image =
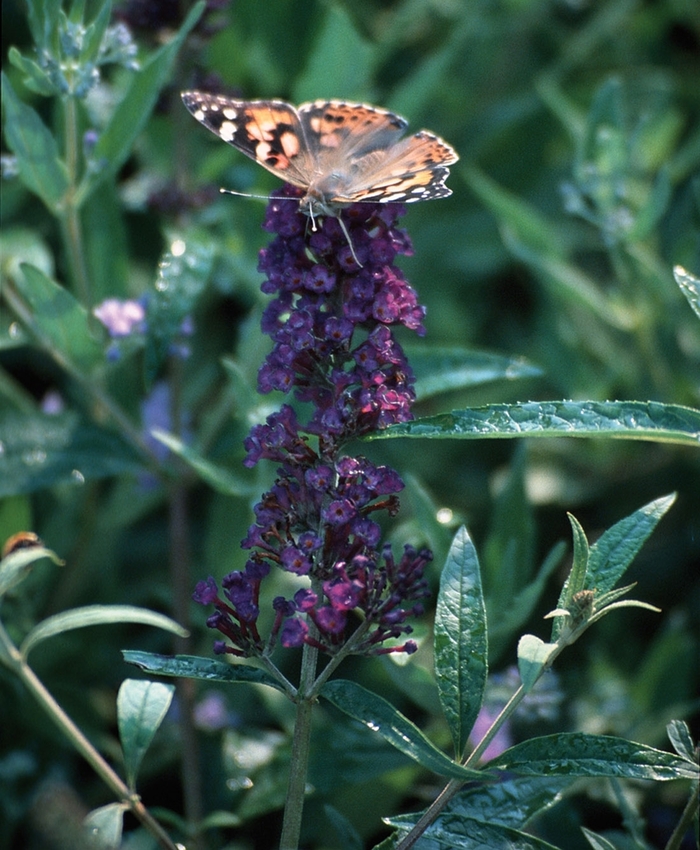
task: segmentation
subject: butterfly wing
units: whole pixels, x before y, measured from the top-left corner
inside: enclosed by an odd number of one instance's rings
[[[448,196],[452,192],[444,184],[449,172],[447,167],[459,158],[450,146],[433,134],[423,131],[405,139],[400,139],[407,123],[403,118],[391,112],[362,104],[319,100],[299,106],[298,113],[308,148],[315,159],[315,176],[311,185],[313,192],[338,204],[351,203],[356,201],[407,202]]]
[[[277,176],[286,181],[302,188],[307,189],[313,170],[313,157],[308,148],[297,110],[291,105],[281,101],[238,101],[225,97],[193,91],[182,93],[183,102],[192,115],[208,129]]]
[[[444,183],[449,174],[449,166],[457,161],[458,157],[453,148],[437,136],[426,131],[422,131],[400,141],[387,149],[372,151],[353,163],[352,182],[345,201],[410,202],[448,197],[452,192]]]

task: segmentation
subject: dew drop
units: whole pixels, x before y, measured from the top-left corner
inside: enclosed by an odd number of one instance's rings
[[[72,482],[78,485],[85,485],[85,478],[83,474],[77,469],[72,469],[71,476]]]
[[[439,523],[444,525],[448,524],[452,521],[453,517],[453,511],[449,508],[440,508],[436,514],[436,518]]]
[[[39,448],[36,448],[32,450],[24,452],[22,456],[23,462],[29,466],[35,466],[43,464],[46,460],[47,457],[46,452]]]
[[[242,777],[230,778],[226,781],[226,785],[231,791],[243,790],[247,790],[253,787],[254,784],[251,778],[243,775]]]
[[[173,256],[177,257],[181,256],[185,253],[186,249],[186,244],[184,240],[180,239],[175,239],[172,243],[170,247],[170,251]]]

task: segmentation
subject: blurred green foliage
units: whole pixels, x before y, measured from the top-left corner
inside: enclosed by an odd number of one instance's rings
[[[165,611],[193,628],[192,651],[210,654],[204,611],[190,611],[188,596],[197,579],[239,568],[253,501],[272,481],[273,469],[244,470],[242,441],[249,427],[280,401],[255,394],[256,371],[268,347],[258,328],[263,306],[255,257],[264,240],[261,202],[216,194],[219,186],[266,195],[275,179],[200,127],[180,104],[179,91],[196,87],[246,98],[346,98],[390,108],[447,139],[462,157],[450,175],[451,199],[412,206],[405,220],[416,250],[403,266],[427,309],[427,337],[411,346],[428,352],[467,346],[527,366],[500,380],[465,379],[418,400],[417,416],[485,404],[547,399],[636,400],[700,407],[700,326],[672,275],[675,264],[700,274],[700,22],[696,0],[472,0],[370,0],[222,3],[197,24],[190,3],[188,23],[167,2],[118,4],[115,11],[132,27],[137,56],[97,53],[107,3],[87,2],[86,20],[96,22],[74,63],[100,69],[95,87],[40,69],[31,36],[48,39],[62,62],[55,32],[37,25],[36,10],[59,6],[3,2],[4,125],[0,331],[0,540],[30,527],[67,562],[61,569],[43,562],[3,608],[3,619],[20,638],[39,618],[87,603],[128,603]],[[679,499],[631,570],[638,596],[663,608],[661,616],[629,611],[598,624],[559,669],[567,700],[556,728],[620,734],[663,747],[663,727],[674,716],[697,720],[700,533],[700,454],[690,445],[564,438],[527,441],[381,441],[360,449],[412,477],[390,537],[434,546],[434,587],[455,525],[465,520],[481,554],[495,671],[513,663],[523,610],[533,633],[544,634],[540,617],[554,606],[565,569],[560,560],[540,566],[569,531],[565,511],[573,511],[591,538],[642,504],[674,490]],[[175,735],[157,735],[139,790],[147,802],[189,818],[227,809],[245,822],[231,847],[273,846],[275,829],[262,822],[283,798],[291,705],[261,688],[239,686],[222,692],[231,726],[223,732],[201,724],[203,809],[182,813],[179,744]],[[0,669],[0,844],[58,848],[41,793],[49,779],[81,813],[110,801],[108,791],[89,774],[14,682]],[[313,769],[307,845],[334,848],[321,805],[331,803],[368,841],[381,837],[380,820],[416,793],[417,768],[328,710],[319,716]],[[34,667],[71,716],[106,752],[115,752],[116,689],[134,670],[120,661],[120,647],[172,652],[169,636],[139,627],[74,632],[35,651]],[[342,673],[385,695],[444,745],[448,734],[431,720],[435,696],[424,674],[432,662],[424,652],[412,673],[375,662],[350,662]],[[148,292],[156,300],[158,320],[144,340],[124,342],[115,361],[90,310],[107,297],[138,298]],[[586,845],[575,824],[601,828],[620,823],[602,792],[556,808],[541,826],[541,835],[572,850]],[[146,434],[147,398],[167,386],[167,415],[160,425],[230,477],[185,464]],[[650,846],[661,846],[665,807],[677,810],[684,801],[667,788],[649,793],[642,807]],[[188,358],[172,355],[185,317],[194,318]],[[507,606],[541,568],[537,595]],[[210,845],[223,847],[226,823]],[[43,412],[58,398],[59,415]]]

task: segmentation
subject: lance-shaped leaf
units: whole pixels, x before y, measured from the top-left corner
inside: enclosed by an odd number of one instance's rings
[[[461,410],[393,425],[372,434],[368,439],[388,439],[400,437],[455,439],[490,439],[536,437],[606,437],[620,439],[644,440],[697,446],[700,439],[700,410],[692,408],[656,402],[618,401],[607,402],[589,401],[541,401],[515,404],[499,404]]]
[[[56,553],[51,550],[45,548],[41,545],[24,548],[20,548],[4,557],[0,562],[0,599],[4,596],[9,590],[25,579],[30,572],[30,565],[36,561],[45,558],[50,558],[55,564],[60,566],[64,565],[64,561],[60,559]]]
[[[33,648],[46,639],[68,631],[95,625],[110,625],[120,623],[137,623],[163,629],[182,637],[187,637],[189,633],[175,621],[161,613],[129,605],[91,605],[65,611],[47,618],[35,626],[27,635],[21,645],[21,651],[25,658]]]
[[[284,691],[282,685],[269,674],[259,668],[242,664],[230,664],[203,657],[183,655],[169,656],[139,651],[125,651],[122,654],[126,662],[133,664],[150,673],[166,676],[172,676],[233,683],[248,683],[261,684]]]
[[[206,5],[200,1],[192,8],[177,34],[148,58],[140,71],[135,74],[125,95],[114,111],[107,126],[98,141],[93,152],[93,159],[102,165],[102,169],[88,175],[86,183],[81,189],[80,201],[85,201],[101,180],[110,175],[116,174],[130,154],[134,143],[146,124],[157,101],[162,88],[170,78],[177,53],[186,37],[199,19]]]
[[[466,746],[469,734],[481,707],[487,674],[487,641],[486,618],[478,558],[475,549],[466,529],[462,527],[455,536],[441,575],[434,630],[435,671],[440,700],[452,735],[456,753],[460,757]]]
[[[662,517],[669,509],[677,497],[673,494],[653,501],[636,511],[607,530],[590,549],[585,586],[588,589],[595,590],[598,596],[612,589],[629,566]]]
[[[468,769],[453,761],[434,745],[418,728],[387,701],[353,682],[344,680],[332,680],[324,685],[321,690],[321,695],[346,714],[358,720],[377,733],[393,746],[427,769],[439,775],[465,779],[485,778],[482,772]]]
[[[561,776],[604,776],[663,781],[684,778],[697,779],[700,775],[698,767],[675,755],[649,746],[613,736],[601,736],[582,733],[561,733],[528,740],[508,749],[487,764],[488,768],[514,772],[521,775]]]

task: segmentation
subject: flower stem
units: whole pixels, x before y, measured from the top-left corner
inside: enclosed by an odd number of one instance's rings
[[[312,711],[315,700],[310,693],[314,681],[319,650],[306,644],[303,649],[299,691],[292,747],[289,778],[280,843],[280,850],[298,850],[307,777],[311,732]]]

